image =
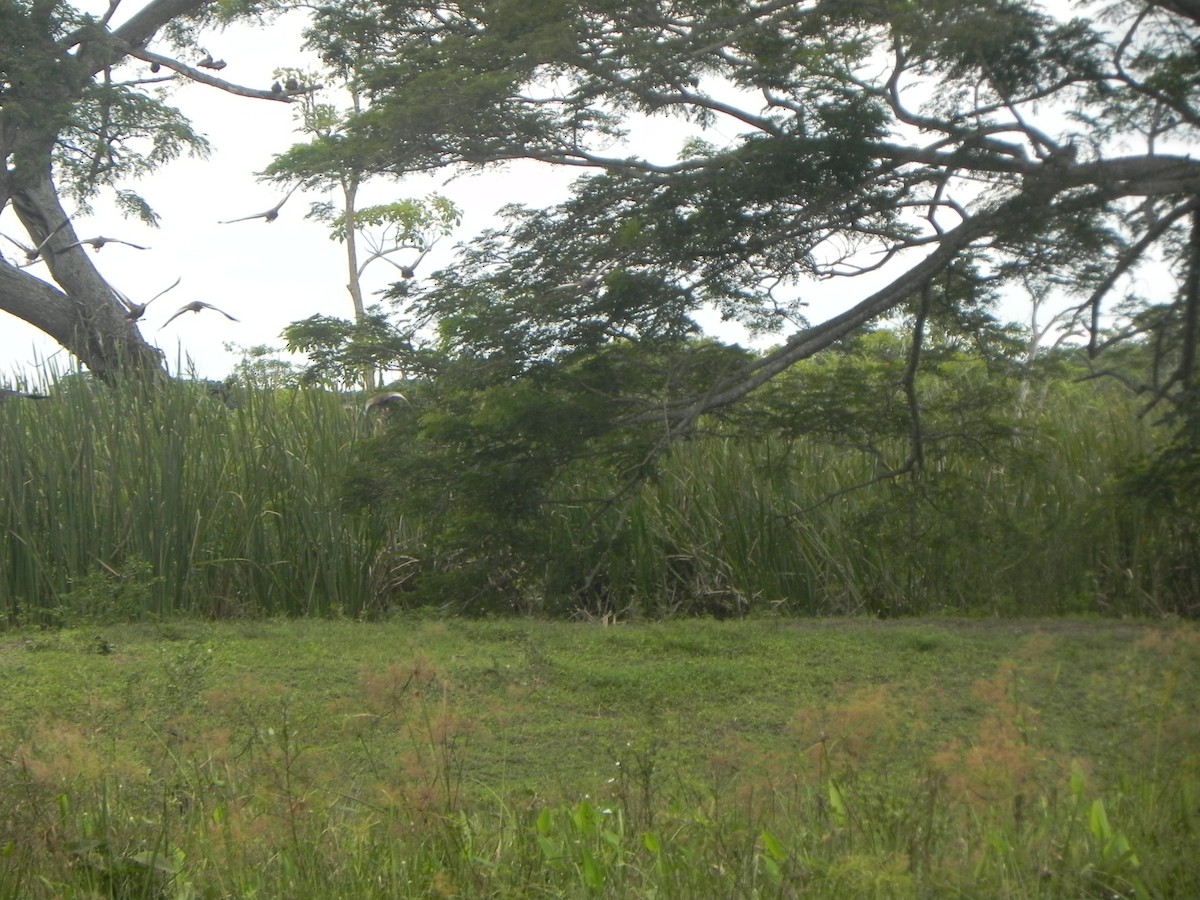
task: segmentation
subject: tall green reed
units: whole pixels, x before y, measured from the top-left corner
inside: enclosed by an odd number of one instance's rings
[[[1179,530],[1121,487],[1122,472],[1155,450],[1157,435],[1130,400],[1082,385],[1058,384],[1021,417],[1010,436],[930,448],[924,470],[886,478],[886,466],[901,467],[909,448],[899,440],[864,452],[809,436],[709,437],[680,444],[668,455],[654,478],[624,495],[615,476],[584,465],[568,471],[542,525],[547,569],[522,579],[516,610],[597,615],[732,615],[771,609],[793,614],[1065,613],[1155,614],[1177,610]],[[273,390],[244,384],[231,405],[196,383],[102,385],[71,375],[48,385],[52,400],[0,404],[0,437],[6,450],[0,469],[0,606],[10,621],[69,621],[94,616],[370,613],[393,602],[390,558],[405,555],[405,575],[420,568],[422,522],[396,523],[381,510],[347,513],[339,500],[340,478],[357,440],[380,426],[329,392]]]
[[[84,613],[81,604],[98,613],[153,616],[180,613],[208,615],[365,613],[375,601],[371,572],[376,555],[393,537],[382,518],[345,513],[339,503],[339,479],[350,448],[368,423],[337,396],[321,391],[286,392],[241,388],[229,403],[199,382],[99,384],[76,375],[55,380],[50,400],[0,406],[0,437],[7,451],[0,469],[0,531],[4,565],[0,585],[0,603],[11,621],[69,622]],[[112,609],[134,596],[138,609]]]
[[[910,447],[902,441],[884,441],[869,450],[847,448],[813,437],[703,438],[678,445],[632,501],[597,516],[593,507],[565,502],[553,511],[552,553],[560,570],[597,572],[590,592],[578,592],[574,602],[587,613],[590,604],[633,614],[711,613],[717,616],[771,608],[793,614],[1053,614],[1090,612],[1145,615],[1173,611],[1175,601],[1164,594],[1169,541],[1177,538],[1152,510],[1122,489],[1122,475],[1138,460],[1154,452],[1158,435],[1129,398],[1065,383],[1049,390],[1036,410],[1028,411],[1009,435],[927,448],[924,468],[901,472]],[[564,495],[613,490],[612,482],[577,476]]]

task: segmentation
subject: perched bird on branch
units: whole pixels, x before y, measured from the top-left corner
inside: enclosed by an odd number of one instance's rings
[[[145,250],[150,248],[126,241],[103,236],[99,236],[94,238],[80,240],[67,245],[63,249],[79,246],[89,245],[97,251],[103,248],[107,243],[116,243],[125,245],[140,250]]]
[[[212,305],[202,301],[192,301],[182,307],[178,310],[160,326],[160,330],[185,313],[190,312],[197,313],[205,309],[209,309],[219,313],[228,319],[236,322],[240,320],[226,312]]]
[[[0,387],[0,404],[11,398],[16,398],[38,400],[49,399],[49,395],[20,391],[8,388]]]
[[[219,71],[226,67],[227,63],[223,60],[215,60],[209,52],[205,50],[205,58],[198,63],[198,67]]]
[[[272,208],[261,213],[251,215],[230,220],[223,220],[218,224],[227,224],[261,218],[268,223],[272,222],[277,219],[283,206],[300,185],[296,185]]]

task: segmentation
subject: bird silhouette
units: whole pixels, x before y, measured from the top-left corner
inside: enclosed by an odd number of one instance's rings
[[[6,234],[2,234],[5,238],[21,250],[24,254],[27,260],[26,265],[31,264],[39,259],[41,251],[40,248],[33,248],[14,238]]]
[[[284,85],[285,89],[289,92],[299,91],[302,87],[301,83],[294,77],[288,77]]]
[[[23,251],[26,257],[26,261],[23,267],[31,265],[38,260],[51,239],[68,223],[69,219],[64,219],[61,223],[46,236],[37,247],[31,247],[16,239],[6,234],[2,235],[8,240]]]
[[[126,310],[126,316],[132,323],[141,319],[149,305],[181,283],[181,276],[171,285],[144,303],[136,303],[119,291],[114,288],[113,291],[117,298]]]
[[[0,404],[10,398],[17,398],[39,400],[48,399],[50,395],[20,391],[8,388],[0,387]]]
[[[615,261],[610,260],[602,263],[591,273],[581,275],[578,279],[552,286],[549,291],[553,293],[574,292],[589,292],[601,286],[610,272],[614,271],[617,265]]]
[[[295,185],[273,208],[260,213],[238,218],[231,220],[222,220],[218,224],[227,224],[261,218],[268,223],[272,222],[278,218],[281,209],[294,192],[298,189],[299,185]]]
[[[197,64],[199,67],[219,71],[226,67],[227,63],[223,60],[215,60],[209,51],[205,51],[205,58]]]
[[[432,243],[429,246],[425,247],[415,261],[409,265],[393,263],[399,270],[403,278],[410,280],[415,277],[415,271],[417,267],[432,248]]]
[[[193,301],[186,304],[178,310],[160,326],[160,331],[177,318],[187,312],[193,312],[197,313],[205,309],[210,309],[221,314],[231,321],[240,321],[240,320],[226,312],[212,305],[202,301]]]
[[[94,238],[80,240],[67,245],[63,249],[79,246],[89,245],[97,251],[103,248],[107,243],[116,243],[125,245],[140,250],[145,250],[150,248],[126,241],[103,236],[99,236]]]

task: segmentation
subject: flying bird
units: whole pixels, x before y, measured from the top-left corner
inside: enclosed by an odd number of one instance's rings
[[[415,271],[417,267],[432,248],[432,243],[429,246],[425,247],[415,261],[410,265],[394,263],[399,270],[403,278],[410,280],[415,277]]]
[[[272,208],[261,213],[251,215],[230,220],[224,220],[219,222],[219,224],[227,224],[261,218],[268,223],[272,222],[278,218],[281,208],[298,188],[300,185],[296,185]]]
[[[37,247],[31,247],[6,234],[2,235],[8,240],[23,251],[26,257],[26,261],[25,266],[31,265],[38,260],[51,239],[68,223],[69,219],[64,219],[61,223],[46,236]]]
[[[31,247],[16,239],[6,234],[2,234],[5,238],[21,250],[24,254],[27,260],[26,264],[32,264],[40,257],[41,249]]]
[[[144,303],[136,303],[119,291],[114,288],[113,291],[117,298],[126,310],[126,316],[131,322],[135,322],[142,318],[148,306],[157,299],[177,286],[181,281],[181,276],[171,285],[167,288],[161,291],[149,300]]]
[[[178,317],[188,312],[193,312],[197,313],[205,309],[210,309],[221,314],[231,321],[240,321],[240,320],[226,312],[212,305],[202,301],[193,301],[186,304],[178,310],[160,326],[160,331]]]
[[[103,248],[107,243],[117,243],[132,247],[141,250],[145,250],[150,248],[126,241],[103,236],[99,236],[94,238],[80,240],[68,245],[62,249],[79,246],[89,245],[97,251]]]
[[[579,279],[552,286],[549,290],[553,293],[572,292],[589,292],[601,286],[608,274],[614,270],[616,266],[615,261],[606,261],[596,268],[594,272],[582,275]]]

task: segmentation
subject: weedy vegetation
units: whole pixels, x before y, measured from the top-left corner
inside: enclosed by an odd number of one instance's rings
[[[237,387],[220,396],[197,384],[102,386],[72,375],[45,388],[52,400],[0,405],[0,612],[0,898],[491,897],[1176,897],[1200,895],[1200,634],[1171,615],[1187,611],[1193,533],[1127,488],[1126,471],[1156,447],[1155,426],[1112,397],[1064,387],[985,452],[930,452],[929,475],[878,479],[879,448],[857,454],[820,435],[773,432],[752,440],[709,435],[680,445],[618,506],[580,502],[620,487],[612,472],[585,462],[564,468],[542,516],[519,523],[546,565],[495,573],[507,594],[479,590],[477,559],[428,567],[438,537],[431,522],[347,500],[358,446],[396,426],[331,392]]]
[[[1193,626],[1094,621],[681,621],[608,627],[530,620],[444,622],[405,618],[387,623],[306,620],[113,626],[9,634],[0,653],[0,896],[11,897],[817,897],[1185,897],[1200,892],[1200,635]]]

